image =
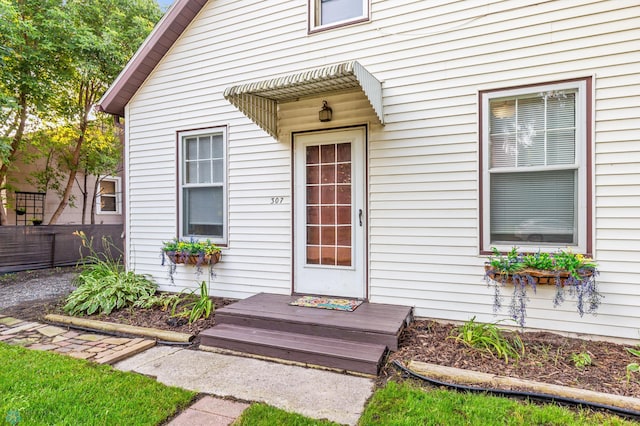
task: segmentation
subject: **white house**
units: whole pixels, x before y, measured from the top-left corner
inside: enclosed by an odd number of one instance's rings
[[[640,339],[640,3],[636,0],[595,1],[441,0],[177,0],[99,103],[103,110],[126,119],[126,228],[129,265],[138,272],[151,274],[165,291],[198,286],[192,268],[179,265],[173,285],[159,256],[162,242],[177,237],[211,238],[223,247],[222,263],[216,265],[210,291],[217,296],[244,298],[260,292],[324,294],[365,298],[372,302],[415,306],[415,315],[447,320],[495,321],[492,290],[483,281],[483,266],[492,247],[550,251],[567,248],[596,257],[601,273],[597,282],[605,297],[596,315],[579,316],[570,300],[554,309],[553,289],[539,287],[528,304],[527,327],[628,339]]]

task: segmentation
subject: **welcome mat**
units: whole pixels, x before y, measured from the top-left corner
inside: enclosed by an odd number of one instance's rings
[[[289,305],[334,310],[349,311],[353,311],[363,302],[362,300],[348,299],[332,298],[317,296],[303,296],[289,303]]]

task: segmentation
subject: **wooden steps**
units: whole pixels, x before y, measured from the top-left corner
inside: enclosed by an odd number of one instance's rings
[[[373,375],[377,375],[386,354],[386,346],[380,344],[364,343],[323,337],[226,324],[220,324],[207,331],[207,346],[222,348],[236,352],[252,354],[274,359],[293,361],[310,366],[322,366],[336,369]]]
[[[364,303],[352,312],[290,306],[289,302],[299,297],[261,293],[219,309],[215,312],[216,326],[200,333],[201,346],[274,358],[310,365],[372,375],[377,375],[382,364],[387,350],[396,350],[400,333],[412,318],[412,308],[403,306]]]

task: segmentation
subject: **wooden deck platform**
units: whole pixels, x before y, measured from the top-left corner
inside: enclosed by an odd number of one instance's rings
[[[262,293],[216,310],[216,326],[201,333],[201,346],[251,354],[271,358],[277,358],[304,364],[373,375],[377,374],[388,350],[397,350],[399,335],[412,318],[412,308],[404,306],[364,303],[352,312],[293,306],[288,303],[299,297]]]

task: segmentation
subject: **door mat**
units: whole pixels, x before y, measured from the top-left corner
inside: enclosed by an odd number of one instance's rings
[[[353,311],[364,301],[353,299],[348,299],[332,298],[317,296],[303,296],[289,303],[289,305],[334,310],[349,311]]]

